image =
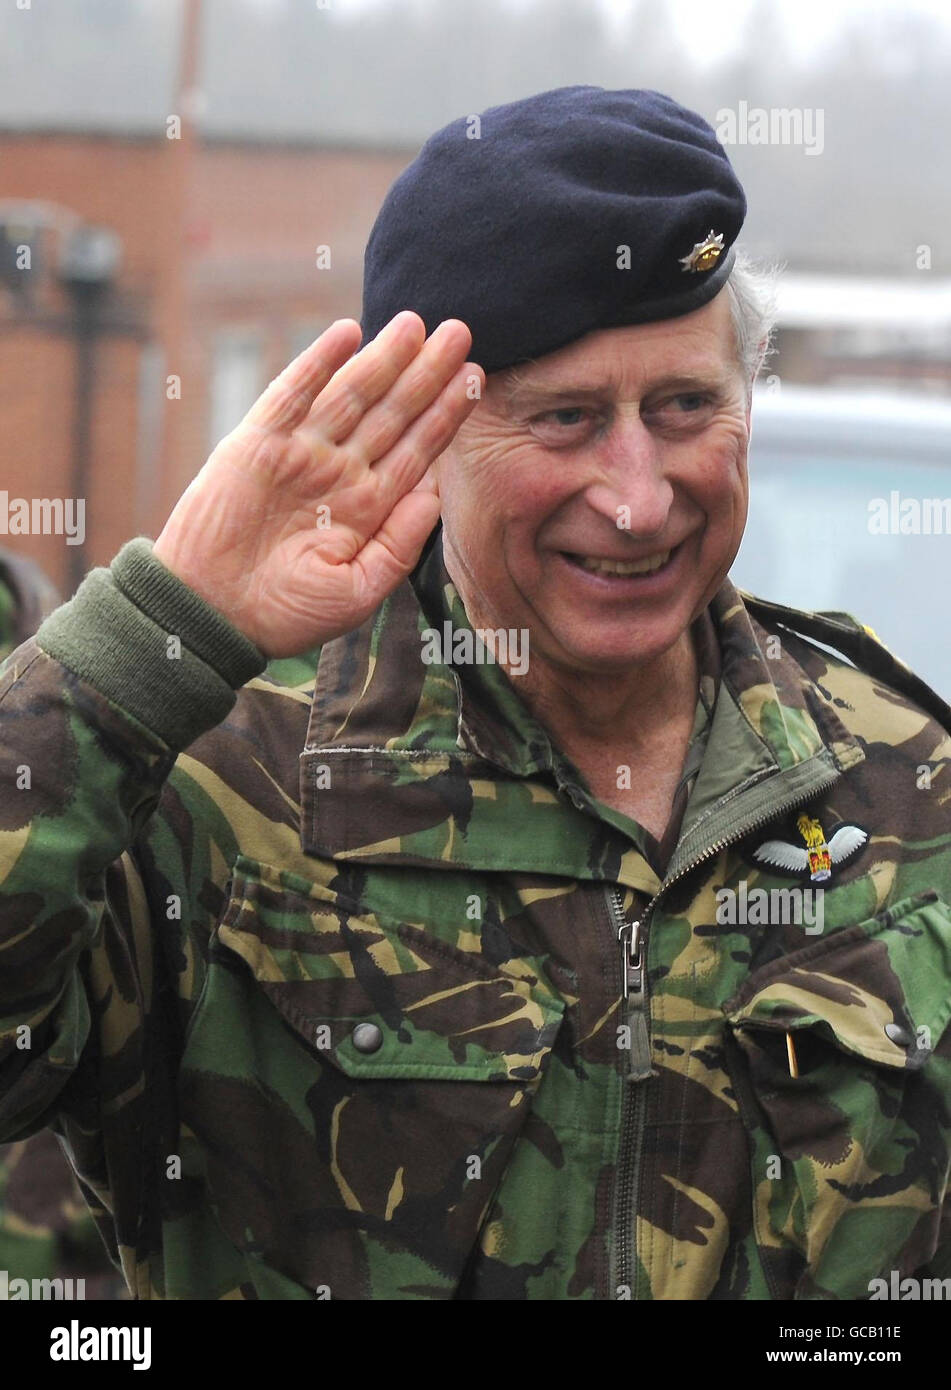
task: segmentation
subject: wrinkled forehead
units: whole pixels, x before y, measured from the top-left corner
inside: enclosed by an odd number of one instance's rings
[[[655,389],[664,384],[724,385],[739,372],[734,332],[725,291],[698,311],[682,317],[639,325],[597,330],[559,350],[488,375],[486,379],[486,397],[493,409],[516,410],[534,402],[571,396],[579,400],[586,395],[627,395]]]

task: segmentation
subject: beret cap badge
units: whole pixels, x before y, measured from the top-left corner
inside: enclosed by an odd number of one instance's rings
[[[688,255],[679,259],[683,271],[693,273],[706,271],[712,268],[723,251],[724,236],[711,229],[703,240],[696,243]]]

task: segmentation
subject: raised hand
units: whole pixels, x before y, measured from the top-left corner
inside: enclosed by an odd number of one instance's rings
[[[439,501],[428,470],[476,404],[484,382],[482,369],[464,360],[472,341],[469,329],[459,320],[445,320],[427,340],[420,316],[408,311],[398,315],[359,353],[360,327],[354,320],[337,320],[270,384],[235,430],[222,440],[177,503],[154,546],[155,556],[228,618],[270,658],[298,654],[361,624],[413,567],[439,513]]]

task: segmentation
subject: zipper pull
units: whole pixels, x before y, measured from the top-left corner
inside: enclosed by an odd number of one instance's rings
[[[647,1020],[647,1006],[641,922],[637,920],[631,923],[622,923],[618,933],[622,959],[622,981],[624,1016],[630,1035],[630,1045],[628,1055],[628,1080],[639,1081],[653,1075],[650,1041]]]

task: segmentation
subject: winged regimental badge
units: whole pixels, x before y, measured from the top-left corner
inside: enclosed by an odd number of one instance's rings
[[[831,878],[832,865],[841,863],[864,845],[868,839],[867,832],[854,825],[840,825],[827,844],[820,820],[801,813],[796,822],[797,828],[805,843],[805,848],[779,840],[767,840],[753,852],[753,859],[797,874],[808,868],[812,882],[820,882]]]

